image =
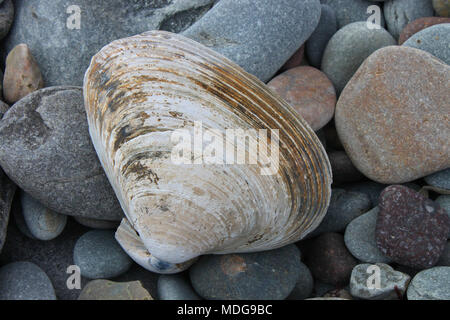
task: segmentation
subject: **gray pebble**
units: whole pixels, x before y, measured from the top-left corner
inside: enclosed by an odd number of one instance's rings
[[[10,214],[12,201],[15,193],[16,187],[11,181],[4,173],[0,167],[0,254],[1,252],[5,241]]]
[[[435,201],[436,202],[444,209],[449,216],[450,218],[450,195],[441,195],[437,197]],[[450,239],[450,232],[448,238]]]
[[[126,272],[132,264],[132,261],[115,240],[113,231],[99,230],[93,230],[86,233],[78,239],[75,245],[73,256],[75,264],[79,266],[83,276],[90,279],[109,278],[118,276]]]
[[[379,209],[380,208],[376,207],[353,220],[347,227],[345,231],[344,239],[346,246],[353,256],[363,262],[374,263],[380,262],[381,263],[388,263],[392,260],[381,253],[381,252],[377,247],[375,237],[375,231]]]
[[[14,16],[14,7],[12,1],[13,0],[6,0],[1,2],[0,3],[0,40],[3,39],[10,29],[11,26],[13,22]]]
[[[182,275],[161,275],[158,280],[158,298],[161,300],[200,300],[200,297],[196,294],[191,285],[188,279],[187,279]]]
[[[33,263],[23,261],[25,262],[16,262],[8,264],[0,268],[0,300],[56,300],[55,292],[50,280],[43,270]]]
[[[450,267],[450,241],[447,241],[447,243],[444,250],[439,259],[437,265],[440,266],[446,266]]]
[[[338,25],[339,29],[350,23],[361,21],[366,21],[373,14],[367,12],[369,6],[374,5],[380,5],[376,2],[364,0],[321,0],[321,3],[326,4],[332,7],[335,11],[337,17]],[[382,10],[380,7],[381,23],[381,27],[385,27],[385,22],[383,16]]]
[[[34,238],[41,240],[50,240],[59,236],[66,226],[67,219],[66,215],[59,214],[45,207],[25,192],[21,192],[21,200],[22,214],[29,231]]]
[[[404,27],[410,22],[422,17],[432,17],[434,13],[431,1],[427,0],[389,0],[384,3],[384,14],[386,21],[387,27],[389,31],[396,40],[399,36]]]
[[[310,297],[313,291],[314,287],[314,280],[312,274],[308,268],[305,264],[301,263],[300,266],[300,275],[293,290],[287,299],[292,300],[302,300],[306,299]]]
[[[407,296],[408,300],[450,300],[450,267],[445,267],[441,266],[439,267],[435,267],[421,271],[413,278],[408,288],[407,292]]]
[[[74,216],[75,221],[84,226],[94,229],[115,229],[119,226],[120,222],[118,221],[101,220],[97,219],[88,218],[84,217]]]
[[[379,197],[383,189],[387,187],[389,185],[387,185],[372,181],[365,181],[363,182],[359,182],[345,185],[343,188],[349,191],[364,193],[365,194],[370,198],[371,202],[371,206],[374,207],[378,205],[379,201]]]
[[[425,177],[424,180],[430,185],[441,189],[450,190],[450,168],[443,170],[432,174]]]

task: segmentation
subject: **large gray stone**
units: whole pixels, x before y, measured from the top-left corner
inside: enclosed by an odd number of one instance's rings
[[[266,1],[242,0],[220,1],[198,21],[182,34],[205,45],[224,55],[264,82],[268,81],[299,48],[309,37],[319,22],[321,8],[319,0],[288,0]]]
[[[10,214],[11,206],[16,187],[11,181],[4,173],[2,169],[0,169],[0,254],[4,245],[7,232],[7,228]]]
[[[450,267],[432,267],[434,268],[427,269],[420,272],[414,277],[409,286],[407,292],[407,296],[408,300],[450,300]]]
[[[114,40],[151,30],[158,29],[175,32],[179,32],[191,24],[199,17],[210,8],[214,0],[109,0],[15,0],[16,14],[14,22],[6,41],[7,52],[20,43],[26,43],[30,48],[40,67],[43,74],[45,83],[49,86],[60,85],[82,85],[83,77],[92,56],[104,46]],[[80,29],[72,28],[75,24],[73,19],[75,12],[69,10],[72,5],[78,6],[80,10]]]
[[[119,204],[102,168],[90,139],[83,101],[82,90],[78,87],[50,87],[33,92],[12,106],[6,113],[0,123],[0,164],[11,179],[34,198],[47,207],[59,213],[108,220],[120,220],[123,214]]]
[[[432,17],[434,13],[431,1],[427,0],[390,0],[385,2],[383,10],[384,14],[386,20],[387,28],[394,38],[398,39],[401,32],[406,25],[410,22],[422,17]]]

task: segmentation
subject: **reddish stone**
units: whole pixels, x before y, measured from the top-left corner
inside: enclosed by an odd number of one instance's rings
[[[413,190],[401,185],[393,185],[384,189],[380,196],[379,210],[376,228],[376,238],[377,246],[381,252],[397,263],[410,267],[420,269],[430,268],[438,262],[439,258],[444,251],[450,229],[450,219],[446,212],[435,202],[418,193]]]
[[[418,32],[424,29],[437,24],[448,23],[450,23],[450,18],[440,17],[424,17],[415,20],[409,23],[402,31],[400,35],[398,41],[400,46],[402,44],[413,35]]]
[[[267,85],[288,102],[300,116],[304,118],[313,130],[317,131],[330,121],[333,116],[336,102],[336,95],[333,85],[326,75],[318,69],[308,66],[301,66],[289,70],[273,78]]]

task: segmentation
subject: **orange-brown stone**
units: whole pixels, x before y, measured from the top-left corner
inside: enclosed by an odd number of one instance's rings
[[[423,17],[425,18],[420,18],[413,21],[408,24],[402,31],[399,37],[399,45],[403,44],[403,43],[413,35],[418,32],[424,29],[437,24],[448,23],[450,23],[450,18],[440,17]]]

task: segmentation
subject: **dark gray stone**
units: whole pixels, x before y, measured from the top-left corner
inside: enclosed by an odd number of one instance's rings
[[[426,51],[445,62],[445,63],[450,64],[450,51],[448,45],[450,42],[450,23],[443,23],[445,24],[440,24],[429,27],[416,33],[403,43],[403,45],[415,48]]]
[[[293,290],[287,299],[294,300],[302,300],[306,299],[310,297],[313,291],[314,287],[314,280],[310,271],[305,264],[301,263],[300,266],[300,275]]]
[[[3,116],[7,111],[10,107],[8,104],[0,100],[0,119],[4,117]],[[2,78],[3,74],[0,70],[0,77]],[[0,90],[2,90],[1,81],[0,82]]]
[[[4,245],[6,236],[9,219],[11,208],[11,206],[16,188],[15,184],[13,184],[11,180],[6,176],[0,167],[0,254]]]
[[[428,184],[434,187],[440,188],[441,189],[450,190],[450,168],[443,170],[427,176],[424,179]]]
[[[440,266],[449,266],[450,268],[450,241],[447,241],[444,251],[441,255],[438,261],[437,265]]]
[[[210,255],[202,256],[190,269],[190,276],[191,282],[196,292],[203,298],[208,299],[231,300],[229,299],[244,300],[277,300],[284,299],[291,293],[295,286],[300,275],[300,256],[299,251],[295,245],[289,245],[278,249],[254,253],[243,253],[220,255]]]
[[[130,268],[132,261],[129,257],[117,242],[114,237],[114,232],[105,230],[93,230],[86,233],[78,239],[74,247],[73,259],[76,265],[80,267],[81,273],[84,277],[92,279],[107,278],[111,278],[116,277],[124,273]]]
[[[321,14],[318,26],[316,28],[309,38],[306,43],[306,47],[305,52],[307,56],[309,63],[313,66],[320,69],[321,65],[322,57],[327,44],[330,38],[336,33],[337,29],[337,22],[336,17],[334,11],[330,6],[322,4],[321,7]]]
[[[396,45],[395,39],[384,29],[369,29],[366,22],[355,22],[347,25],[335,33],[328,43],[322,58],[322,70],[329,78],[333,83],[337,93],[340,93],[365,59],[375,51],[385,46]]]
[[[384,3],[384,15],[386,20],[387,28],[391,34],[395,39],[398,39],[401,32],[406,25],[410,22],[422,17],[432,17],[434,13],[431,1],[417,0],[389,0]]]
[[[158,280],[158,298],[161,300],[200,300],[200,297],[196,294],[188,280],[184,275],[180,275],[161,275]]]
[[[408,287],[407,294],[408,300],[450,300],[450,267],[435,267],[421,271],[415,276]]]
[[[59,214],[45,207],[25,192],[21,191],[21,200],[22,214],[27,227],[32,236],[40,240],[50,240],[55,238],[61,234],[66,225],[67,219],[66,215]]]
[[[41,69],[45,82],[48,86],[61,85],[82,85],[84,73],[89,65],[91,57],[107,44],[114,40],[138,34],[149,30],[160,29],[175,32],[182,31],[212,6],[213,0],[149,0],[145,1],[137,0],[78,0],[73,2],[65,0],[41,0],[37,1],[21,0],[15,0],[16,14],[14,22],[6,41],[7,53],[18,43],[26,43],[36,59]],[[66,12],[72,4],[80,7],[80,29],[69,29],[67,25],[73,25],[73,11]]]
[[[309,37],[319,22],[321,8],[319,0],[288,0],[266,1],[242,0],[220,1],[198,21],[185,31],[184,35],[205,45],[224,55],[264,82],[268,81],[299,48]]]
[[[0,123],[0,164],[11,179],[25,191],[45,206],[61,214],[82,216],[99,219],[112,220],[120,220],[123,215],[121,208],[99,161],[89,135],[81,87],[50,87],[33,92],[12,106],[6,113]]]
[[[332,194],[329,206],[325,216],[318,228],[311,233],[310,238],[326,232],[343,232],[350,222],[371,208],[371,202],[368,196],[365,194],[357,192],[348,192],[342,189],[332,189]]]
[[[344,183],[360,181],[365,177],[353,164],[351,160],[348,156],[345,151],[329,151],[328,155],[331,166],[333,177],[333,185],[339,185]]]
[[[379,196],[384,188],[388,186],[388,185],[383,184],[372,181],[366,181],[362,182],[359,182],[346,185],[342,187],[348,191],[358,192],[366,194],[370,199],[371,201],[371,206],[374,207],[378,205],[379,201]]]
[[[450,218],[450,195],[441,195],[437,197],[435,201],[444,209],[449,216]],[[449,240],[450,238],[450,232],[448,238]]]
[[[101,220],[89,218],[84,217],[74,216],[74,220],[78,222],[80,224],[93,229],[115,229],[119,226],[120,222],[118,221],[113,221]]]
[[[363,262],[372,263],[390,263],[392,260],[381,253],[381,251],[377,248],[375,236],[376,225],[379,209],[376,207],[353,220],[346,228],[344,237],[345,245],[354,257]]]
[[[326,4],[333,8],[336,14],[339,29],[350,23],[361,21],[366,21],[371,15],[371,13],[367,13],[368,6],[375,5],[381,6],[376,2],[364,0],[321,0],[321,3]],[[381,26],[384,27],[385,23],[382,11],[380,7],[381,21]]]
[[[0,300],[56,300],[55,291],[49,278],[42,269],[33,263],[24,261],[11,263],[0,268]]]
[[[8,32],[9,31],[14,19],[14,7],[12,1],[13,0],[6,0],[0,2],[0,40],[4,38]]]

